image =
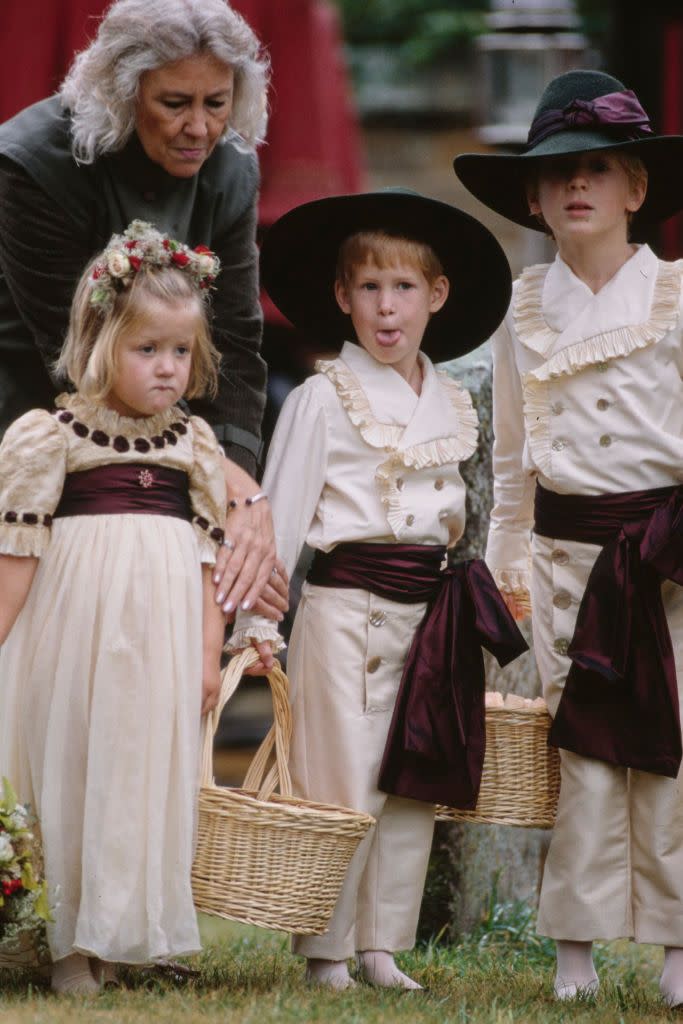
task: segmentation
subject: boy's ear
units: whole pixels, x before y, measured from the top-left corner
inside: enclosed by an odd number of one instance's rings
[[[352,311],[348,300],[348,295],[346,287],[342,281],[336,278],[335,283],[335,294],[336,300],[342,312],[348,315]]]
[[[632,214],[637,212],[642,205],[645,199],[647,191],[647,180],[640,180],[636,183],[631,185],[629,197],[626,204],[626,208],[627,212]]]
[[[448,297],[450,289],[450,285],[448,280],[443,274],[436,278],[431,287],[429,311],[433,314],[439,311],[445,303]]]

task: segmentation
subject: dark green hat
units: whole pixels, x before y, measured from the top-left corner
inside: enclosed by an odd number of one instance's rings
[[[505,315],[511,297],[511,274],[507,260],[497,240],[478,220],[448,204],[402,189],[387,189],[378,192],[330,197],[303,204],[283,215],[267,231],[261,250],[261,281],[276,307],[321,351],[339,347],[354,336],[350,318],[339,309],[334,295],[338,251],[345,239],[360,231],[381,230],[389,235],[429,243],[439,259],[450,285],[448,300],[430,319],[421,347],[434,361],[444,361],[470,352],[491,336]]]
[[[526,186],[534,166],[543,158],[601,150],[626,151],[640,157],[648,171],[648,187],[644,204],[634,216],[635,225],[662,221],[683,207],[681,179],[683,172],[683,136],[655,136],[649,121],[636,96],[617,79],[605,73],[591,70],[569,71],[553,79],[544,90],[533,120],[525,150],[517,154],[461,154],[454,159],[455,172],[466,187],[484,204],[510,220],[535,230],[544,230],[528,209]]]

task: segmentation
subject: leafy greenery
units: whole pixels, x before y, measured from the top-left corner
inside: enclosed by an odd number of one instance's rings
[[[352,47],[374,44],[384,44],[398,47],[401,58],[413,66],[433,63],[453,55],[487,28],[485,16],[490,10],[490,0],[334,0],[341,11],[346,38]],[[598,42],[603,41],[609,31],[612,15],[610,6],[605,4],[605,0],[576,0],[576,9],[581,18],[584,31]]]
[[[336,0],[342,14],[346,38],[351,45],[390,44],[398,47],[400,57],[410,65],[428,64],[448,56],[485,29],[485,13],[488,9],[488,0],[399,0]]]

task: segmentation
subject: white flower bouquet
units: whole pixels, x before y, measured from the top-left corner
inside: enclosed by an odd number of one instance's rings
[[[46,882],[42,877],[42,868],[37,840],[31,829],[32,819],[28,806],[18,803],[15,792],[7,779],[3,777],[0,795],[0,967],[19,967],[42,963],[49,958],[46,940],[45,925],[51,918],[48,902]]]

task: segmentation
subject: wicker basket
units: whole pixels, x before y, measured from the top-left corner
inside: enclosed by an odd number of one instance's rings
[[[375,822],[371,816],[344,808],[305,801],[291,797],[291,782],[287,765],[292,724],[287,679],[278,664],[269,677],[274,707],[274,723],[253,759],[241,789],[217,787],[213,775],[213,740],[222,709],[236,688],[245,669],[259,658],[251,648],[233,658],[224,672],[218,707],[207,716],[203,739],[197,851],[192,872],[194,903],[199,911],[255,925],[300,934],[325,933],[350,861],[361,839]],[[274,750],[275,761],[268,771],[267,765]],[[279,783],[280,795],[274,792]]]
[[[517,708],[486,707],[486,750],[480,791],[476,809],[462,810],[440,806],[437,810],[437,820],[510,825],[524,827],[551,828],[555,821],[560,784],[559,752],[546,744],[551,718],[544,704]]]

